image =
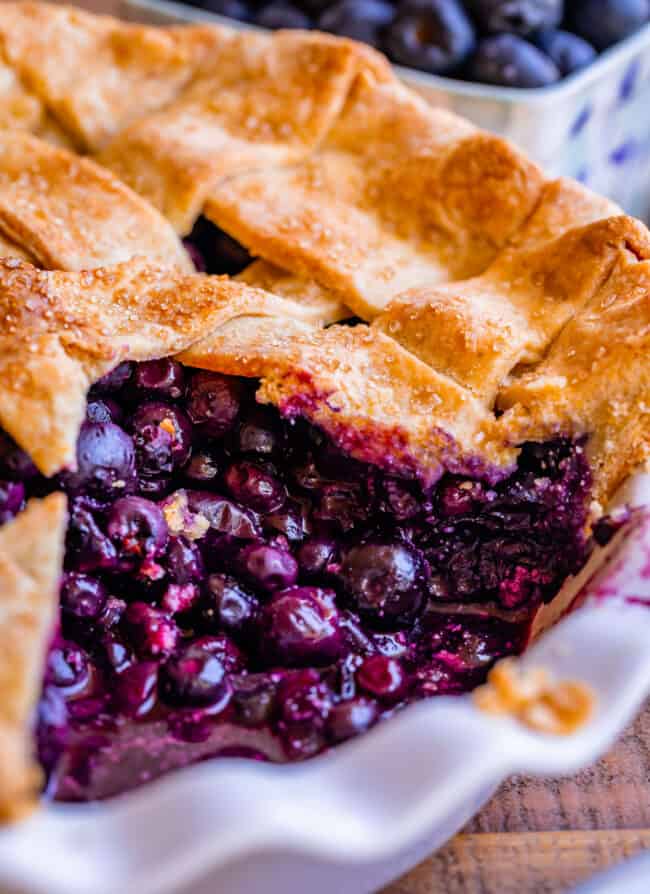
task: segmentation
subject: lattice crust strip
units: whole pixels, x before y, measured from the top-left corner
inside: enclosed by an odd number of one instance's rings
[[[595,394],[608,394],[612,413],[571,411],[571,401],[594,401],[568,379],[565,402],[549,399],[547,367],[560,364],[569,338],[582,338],[585,322],[627,266],[642,293],[649,235],[642,225],[620,215],[619,209],[571,182],[546,182],[538,169],[509,145],[440,110],[432,109],[396,82],[381,56],[350,42],[315,34],[242,35],[222,28],[150,28],[43,4],[3,5],[0,34],[6,77],[0,79],[0,119],[38,133],[53,119],[79,146],[92,151],[167,214],[179,232],[186,232],[202,211],[261,258],[242,274],[240,287],[262,285],[285,297],[278,300],[249,289],[246,312],[204,331],[203,345],[184,341],[189,360],[263,376],[262,395],[290,410],[302,409],[345,440],[351,431],[383,430],[375,452],[393,456],[402,470],[475,462],[492,469],[508,467],[516,439],[604,426],[589,443],[605,491],[627,466],[614,449],[621,427],[631,434],[630,457],[643,453],[643,425],[616,426],[642,400],[646,381],[639,370],[637,391],[625,376],[597,386],[605,365],[595,363],[588,379]],[[116,179],[96,165],[17,133],[5,134],[0,163],[0,230],[3,249],[48,267],[79,268],[142,254],[156,259],[156,248],[187,270],[187,259],[167,224]],[[632,369],[645,361],[638,339],[646,302],[621,307],[620,329],[632,325],[636,348],[623,338]],[[371,328],[316,330],[311,324],[340,319],[351,311],[374,323]],[[495,403],[508,410],[498,421],[491,410]],[[616,345],[600,345],[616,364]]]

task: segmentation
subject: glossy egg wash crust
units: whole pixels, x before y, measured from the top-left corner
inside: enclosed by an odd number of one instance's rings
[[[254,381],[184,367],[173,359],[119,365],[91,389],[77,445],[77,469],[47,480],[6,435],[2,442],[2,521],[8,521],[31,498],[62,488],[70,500],[64,571],[60,592],[60,625],[49,650],[36,727],[39,759],[46,773],[48,796],[68,801],[102,798],[132,788],[180,766],[222,755],[250,756],[260,760],[301,760],[358,735],[411,702],[439,694],[463,693],[482,682],[496,658],[522,650],[533,613],[584,560],[591,546],[584,533],[591,478],[581,442],[565,439],[523,446],[514,472],[497,484],[446,474],[429,488],[344,455],[321,430],[301,419],[283,419],[277,410],[256,403]]]

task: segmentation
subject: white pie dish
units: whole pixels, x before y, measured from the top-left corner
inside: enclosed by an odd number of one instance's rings
[[[650,513],[641,509],[634,523],[591,560],[579,577],[564,589],[571,600],[578,586],[588,579],[585,604],[540,637],[522,659],[525,664],[542,665],[560,679],[580,679],[596,692],[596,709],[590,721],[572,736],[556,737],[529,730],[511,719],[486,715],[476,708],[470,696],[440,697],[413,706],[373,731],[327,755],[296,765],[272,765],[240,760],[212,761],[177,772],[154,784],[100,805],[49,806],[28,820],[0,832],[0,890],[5,894],[201,894],[217,891],[284,894],[370,892],[406,871],[455,833],[491,795],[501,781],[512,773],[569,773],[597,758],[625,727],[650,690],[650,613],[644,603],[650,603]],[[650,504],[650,475],[640,474],[629,481],[623,499],[641,507]]]
[[[398,67],[396,71],[408,86],[425,96],[433,105],[442,106],[486,129],[511,140],[553,176],[569,176],[582,181],[592,189],[611,198],[630,214],[646,220],[650,219],[650,116],[646,113],[650,99],[650,28],[649,24],[635,34],[603,53],[592,65],[551,87],[540,89],[513,89],[470,83]],[[138,20],[159,23],[200,20],[226,23],[231,27],[252,27],[173,0],[121,0],[124,16]]]

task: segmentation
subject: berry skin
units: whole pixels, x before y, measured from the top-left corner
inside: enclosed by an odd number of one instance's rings
[[[573,31],[593,45],[598,50],[603,50],[629,36],[650,20],[650,0],[574,0],[567,6],[567,14],[569,25]]]
[[[435,74],[447,74],[457,70],[476,46],[474,27],[460,3],[455,0],[410,0],[400,6],[396,18],[387,30],[383,47],[395,62]]]
[[[517,35],[504,33],[496,36],[486,38],[479,42],[476,51],[469,61],[467,67],[467,74],[470,79],[479,82],[508,87],[531,88],[548,86],[558,81],[560,77],[560,71],[553,61],[539,49]]]

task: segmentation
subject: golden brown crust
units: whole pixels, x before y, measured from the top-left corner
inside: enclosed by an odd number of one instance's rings
[[[0,529],[0,687],[3,696],[0,702],[0,820],[16,819],[36,806],[41,782],[41,773],[35,758],[31,728],[34,712],[41,689],[44,663],[48,641],[53,632],[56,616],[66,522],[66,502],[63,494],[53,494],[45,499],[32,501],[17,518]]]
[[[479,132],[463,120],[428,105],[397,83],[359,75],[344,108],[321,147],[302,164],[290,168],[262,170],[229,179],[213,190],[206,204],[205,214],[246,246],[253,253],[344,294],[347,303],[363,319],[373,319],[398,293],[416,285],[469,277],[483,271],[506,241],[528,217],[538,200],[542,182],[540,171],[503,141]]]
[[[301,32],[279,32],[273,36],[243,31],[232,35],[177,100],[159,112],[142,118],[121,133],[98,159],[159,208],[182,234],[190,230],[212,188],[222,180],[239,172],[296,163],[317,146],[340,111],[353,78],[361,66],[367,66],[368,54],[353,43],[324,35]]]
[[[345,306],[341,297],[335,293],[320,286],[316,282],[307,280],[283,270],[263,260],[258,260],[249,265],[236,279],[249,285],[294,301],[304,314],[301,318],[317,324],[327,325],[353,316],[352,311]]]
[[[168,103],[191,78],[204,59],[215,51],[229,30],[212,27],[159,28],[129,24],[107,16],[96,16],[73,7],[33,3],[4,3],[0,20],[0,42],[7,59],[42,102],[73,135],[82,149],[98,150],[118,131],[135,119]]]
[[[613,217],[581,227],[574,227],[550,242],[532,241],[532,249],[526,243],[501,253],[483,276],[434,288],[414,289],[402,294],[374,323],[427,363],[469,388],[489,406],[493,404],[500,385],[518,365],[538,362],[564,326],[604,283],[621,256],[633,243],[640,257],[650,257],[650,236],[644,226],[631,218]]]
[[[563,330],[542,362],[531,370],[513,378],[499,395],[499,405],[507,411],[498,422],[511,442],[527,439],[542,440],[561,434],[574,435],[589,434],[587,451],[594,474],[594,497],[604,503],[626,476],[648,458],[648,444],[650,440],[650,374],[647,357],[650,346],[650,261],[639,262],[635,253],[628,251],[620,255],[610,277]]]
[[[110,173],[91,161],[37,139],[25,132],[0,132],[0,232],[21,248],[27,257],[35,258],[42,266],[56,269],[75,270],[123,261],[137,255],[190,270],[192,265],[169,223],[144,201]]]

